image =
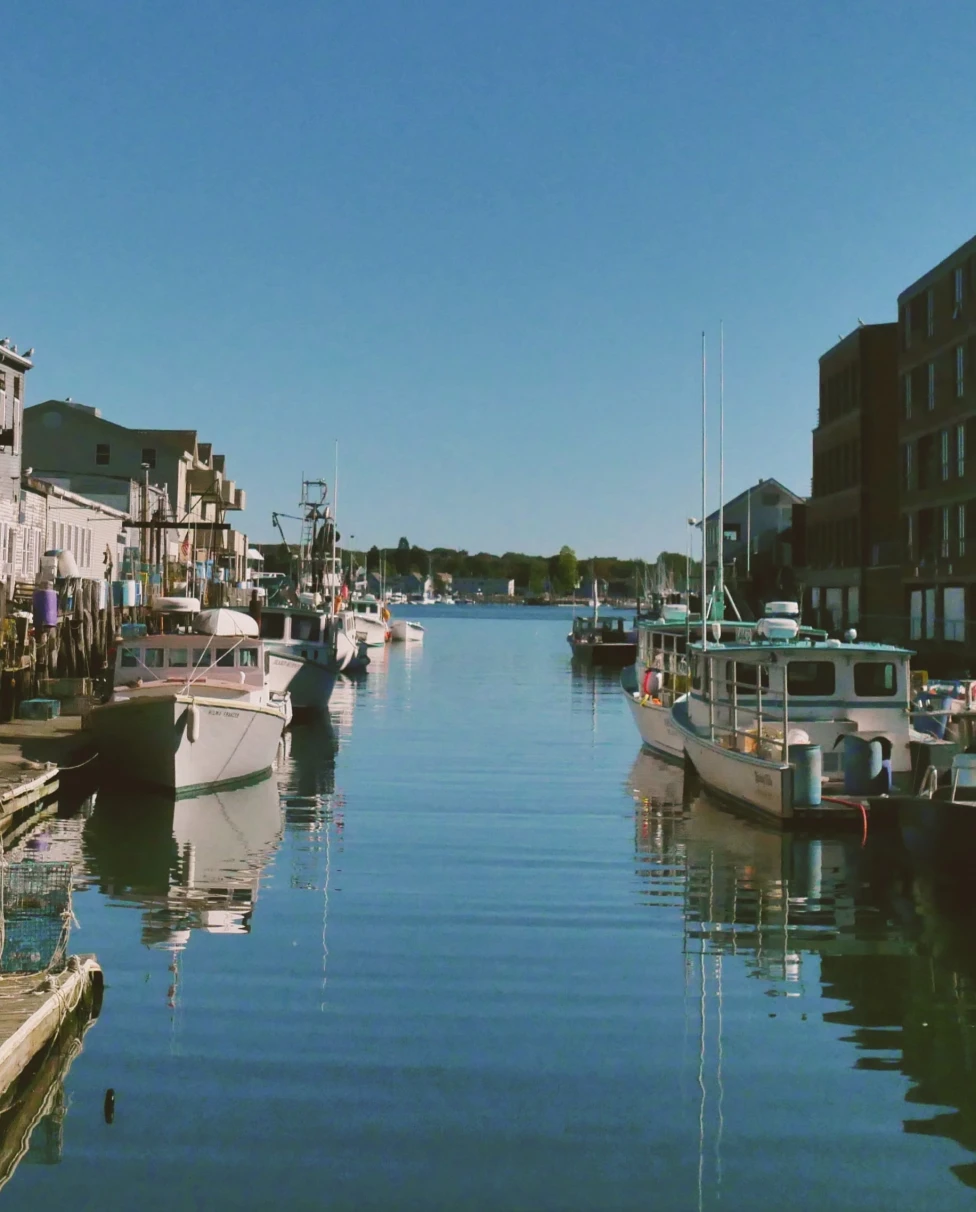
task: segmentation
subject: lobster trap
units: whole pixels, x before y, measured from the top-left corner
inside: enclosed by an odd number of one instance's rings
[[[27,860],[0,863],[0,975],[41,973],[64,964],[72,914],[71,901],[73,867],[71,863],[61,862],[48,863]]]

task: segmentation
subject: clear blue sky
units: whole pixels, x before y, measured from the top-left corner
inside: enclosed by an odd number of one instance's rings
[[[684,551],[687,513],[699,511],[699,331],[726,329],[727,498],[766,474],[808,492],[819,355],[857,322],[894,319],[896,293],[976,231],[976,158],[973,154],[976,9],[971,3],[702,3],[416,0],[411,3],[97,2],[49,5],[7,0],[4,21],[3,335],[37,350],[27,401],[72,395],[125,425],[194,426],[228,456],[230,472],[248,492],[247,532],[269,538],[271,509],[294,510],[301,471],[331,478],[334,438],[340,438],[339,528],[359,544],[397,542],[550,552],[567,541],[581,554],[653,555],[663,547]]]

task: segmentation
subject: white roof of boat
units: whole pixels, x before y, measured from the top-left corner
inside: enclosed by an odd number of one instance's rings
[[[848,654],[913,656],[913,650],[885,644],[857,641],[851,642],[829,639],[815,639],[805,638],[802,633],[792,640],[764,640],[748,642],[717,642],[709,641],[706,650],[700,640],[693,641],[690,647],[693,651],[722,652],[743,652],[760,654],[770,652],[796,654],[799,658],[813,652],[821,656],[833,653]]]
[[[203,610],[195,616],[193,622],[193,629],[196,633],[205,635],[259,637],[260,631],[258,624],[249,614],[225,608]]]

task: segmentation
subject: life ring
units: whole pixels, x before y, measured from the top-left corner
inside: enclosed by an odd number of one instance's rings
[[[645,670],[642,682],[642,691],[645,698],[649,697],[651,693],[651,680],[652,670],[649,668]]]

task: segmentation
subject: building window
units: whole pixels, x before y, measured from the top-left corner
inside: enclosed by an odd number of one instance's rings
[[[0,392],[6,391],[6,373],[0,370]]]
[[[950,511],[948,506],[943,506],[941,510],[941,536],[940,553],[943,558],[948,558],[950,551]]]
[[[935,327],[934,321],[935,317],[935,302],[934,291],[930,288],[927,292],[927,334],[930,338],[934,335]]]
[[[965,437],[966,429],[965,424],[961,423],[956,426],[956,447],[957,477],[962,478],[965,474]]]
[[[957,317],[963,301],[963,267],[955,268],[954,275],[954,318]]]
[[[906,544],[908,559],[914,558],[914,516],[911,512],[906,515]]]
[[[110,445],[106,443],[100,443],[96,445],[95,459],[96,465],[108,465],[110,461]]]
[[[964,503],[957,506],[957,537],[958,553],[959,557],[963,557],[965,553],[966,507]]]
[[[847,591],[847,625],[851,627],[856,626],[859,621],[859,587],[855,586],[850,586]]]
[[[954,587],[946,586],[943,592],[943,638],[950,642],[963,642],[965,638],[965,587]]]
[[[956,349],[956,394],[957,398],[961,398],[964,394],[964,347],[960,345]]]
[[[920,639],[922,634],[922,594],[921,590],[912,590],[910,600],[910,639],[915,640]]]
[[[936,588],[928,588],[924,591],[925,605],[924,635],[926,639],[934,639],[936,634]]]
[[[151,468],[156,468],[156,448],[143,448],[141,463]]]
[[[904,395],[905,415],[906,419],[911,419],[912,413],[912,376],[910,371],[904,375]]]
[[[935,385],[936,381],[935,370],[935,364],[930,362],[927,367],[928,379],[927,408],[932,411],[935,407]]]
[[[940,438],[941,464],[941,479],[946,482],[950,477],[949,438],[949,431],[945,429],[941,431]]]
[[[14,374],[13,379],[13,394],[14,400],[21,400],[21,392],[22,376]]]
[[[906,490],[911,490],[914,486],[914,443],[910,441],[904,444],[903,449],[903,453],[904,483]]]

